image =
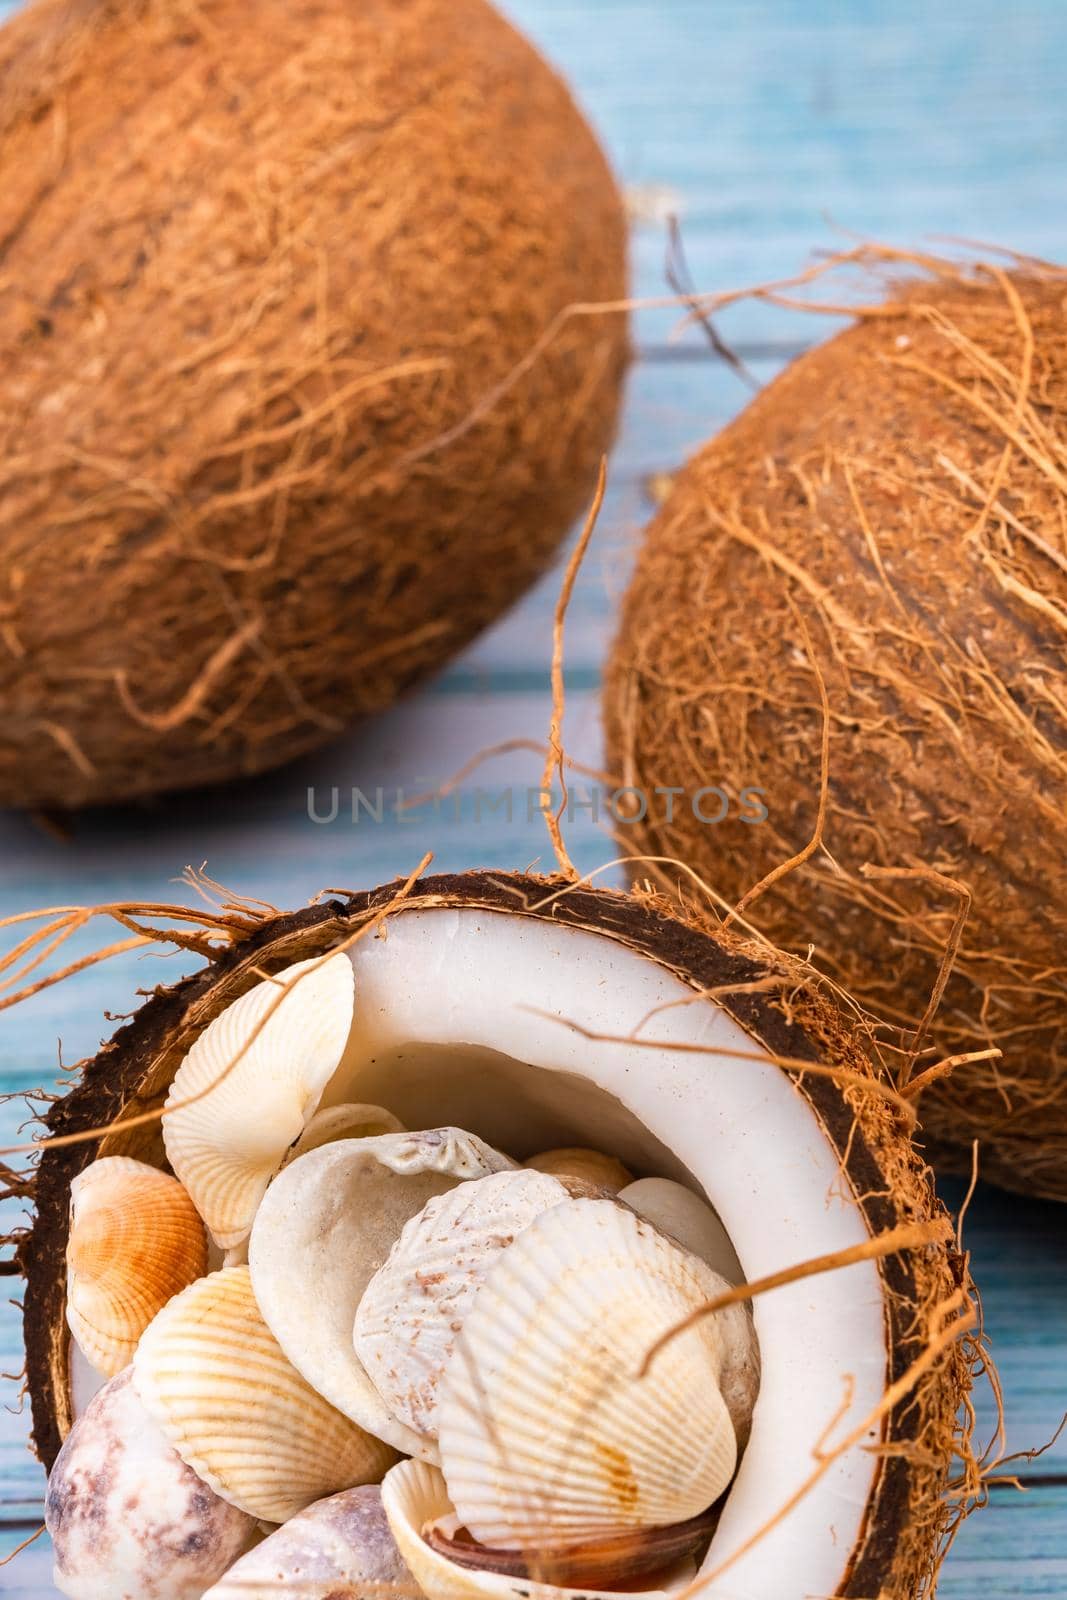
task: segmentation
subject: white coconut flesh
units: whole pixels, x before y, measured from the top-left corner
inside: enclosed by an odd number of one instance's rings
[[[356,978],[355,1018],[342,1062],[319,1102],[323,1109],[357,1100],[387,1107],[407,1128],[462,1127],[519,1161],[554,1146],[590,1146],[618,1156],[637,1177],[661,1176],[684,1184],[714,1206],[749,1281],[864,1241],[870,1232],[834,1149],[811,1106],[790,1075],[715,1002],[693,999],[693,990],[652,959],[606,936],[534,918],[481,910],[444,908],[395,912],[384,938],[363,939],[351,952]],[[878,1428],[838,1458],[787,1514],[778,1515],[811,1477],[822,1454],[873,1411],[885,1388],[888,1358],[885,1309],[877,1264],[865,1262],[758,1296],[753,1306],[763,1372],[751,1434],[701,1571],[729,1568],[700,1592],[713,1600],[800,1600],[839,1589],[861,1530],[878,1467]],[[72,1395],[77,1416],[92,1395],[94,1376],[74,1346]],[[669,1046],[710,1046],[707,1056]],[[631,1044],[630,1033],[664,1047]]]

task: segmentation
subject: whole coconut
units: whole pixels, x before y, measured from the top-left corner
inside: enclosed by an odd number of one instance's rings
[[[690,464],[647,534],[614,649],[605,702],[613,771],[650,792],[648,817],[628,830],[631,850],[682,859],[732,904],[816,839],[826,725],[829,785],[819,846],[741,907],[745,918],[785,947],[805,953],[888,1024],[902,1079],[955,1054],[999,1047],[1003,1058],[965,1063],[921,1089],[920,1114],[931,1145],[966,1167],[977,1137],[983,1175],[1009,1187],[1067,1200],[1067,273],[1039,269],[937,269],[792,366]],[[722,785],[730,802],[725,821],[699,820],[691,796],[704,785]],[[967,906],[950,979],[930,1029],[915,1039]],[[696,808],[714,820],[724,801],[704,796]],[[652,796],[654,785],[684,788],[684,799]],[[637,876],[683,875],[635,862]]]
[[[71,807],[250,774],[299,754],[383,705],[465,643],[541,572],[586,496],[614,428],[627,347],[624,316],[560,316],[571,303],[613,301],[625,294],[625,229],[620,199],[598,146],[564,86],[533,49],[483,0],[39,0],[0,31],[0,372],[0,803]],[[559,317],[537,358],[520,365]]]

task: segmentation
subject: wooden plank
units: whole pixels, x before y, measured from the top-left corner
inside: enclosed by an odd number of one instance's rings
[[[1067,9],[1057,0],[1014,0],[1008,27],[999,0],[931,7],[925,0],[871,0],[859,7],[842,0],[673,0],[668,7],[637,0],[506,0],[505,8],[568,72],[626,179],[676,200],[695,277],[703,287],[718,287],[793,270],[813,246],[830,242],[826,219],[869,236],[914,243],[925,234],[961,233],[1055,256],[1063,251],[1062,160],[1067,124],[1061,70],[1067,46]],[[661,287],[661,235],[649,228],[638,238],[637,277],[642,294]]]
[[[972,1258],[972,1270],[982,1298],[985,1332],[1004,1393],[1006,1410],[1006,1449],[1012,1453],[1039,1449],[1051,1440],[1067,1410],[1067,1235],[1062,1208],[1049,1202],[1031,1201],[979,1184],[964,1224],[964,1243]],[[1038,1461],[1015,1463],[1021,1475],[1067,1474],[1067,1438],[1061,1437]],[[978,1439],[991,1439],[996,1418],[988,1383],[978,1383]],[[946,1204],[956,1214],[965,1194],[961,1181],[945,1179],[939,1187]]]

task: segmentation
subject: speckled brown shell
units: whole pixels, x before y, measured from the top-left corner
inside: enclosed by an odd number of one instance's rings
[[[62,1449],[49,1480],[45,1518],[53,1545],[59,1582],[64,1592],[100,1595],[130,1594],[141,1600],[196,1600],[250,1544],[256,1532],[255,1520],[217,1496],[177,1454],[152,1422],[134,1393],[131,1368],[126,1368],[96,1394]]]
[[[240,1559],[205,1596],[203,1600],[253,1600],[258,1593],[280,1600],[421,1600],[421,1594],[400,1556],[382,1508],[380,1488],[365,1486],[332,1495],[299,1513],[256,1548]]]

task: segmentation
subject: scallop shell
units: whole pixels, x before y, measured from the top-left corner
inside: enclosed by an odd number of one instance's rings
[[[315,1389],[342,1412],[407,1454],[432,1455],[436,1447],[393,1417],[357,1357],[352,1341],[356,1310],[369,1280],[386,1259],[403,1226],[430,1199],[463,1182],[514,1167],[512,1162],[475,1137],[453,1127],[326,1144],[291,1163],[272,1184],[257,1215],[250,1242],[250,1263],[255,1291],[266,1320],[289,1359]]]
[[[253,1542],[256,1521],[212,1493],[175,1451],[137,1399],[128,1368],[105,1385],[72,1428],[54,1464],[48,1482],[45,1521],[53,1542],[56,1589],[75,1600],[111,1600],[125,1596],[196,1600]]]
[[[560,1177],[570,1176],[599,1188],[616,1193],[634,1181],[631,1173],[616,1157],[586,1147],[560,1147],[542,1153],[527,1160],[523,1165],[529,1169]]]
[[[618,1198],[702,1260],[731,1284],[744,1282],[744,1273],[729,1235],[717,1214],[708,1203],[684,1186],[669,1179],[654,1177],[639,1180],[622,1189]]]
[[[328,1143],[344,1139],[375,1137],[390,1133],[405,1132],[404,1126],[399,1119],[383,1107],[360,1103],[351,1103],[320,1109],[309,1121],[304,1131],[285,1157],[285,1166],[301,1156]]]
[[[188,1194],[176,1179],[146,1164],[124,1157],[105,1157],[90,1164],[70,1182],[71,1218],[67,1249],[67,1321],[77,1344],[93,1368],[110,1378],[130,1364],[138,1339],[159,1310],[177,1293],[207,1270],[207,1240],[204,1227]]]
[[[323,1600],[421,1600],[421,1593],[400,1555],[382,1507],[379,1487],[363,1486],[334,1495],[303,1510],[237,1562],[202,1598],[211,1600]]]
[[[392,1468],[382,1484],[382,1503],[400,1553],[427,1600],[584,1600],[618,1600],[619,1591],[558,1587],[526,1577],[518,1577],[459,1565],[427,1543],[423,1532],[455,1515],[441,1471],[420,1461],[407,1460]],[[695,1574],[692,1562],[681,1562],[661,1580],[664,1586],[642,1592],[627,1588],[631,1600],[660,1600],[685,1588]]]
[[[346,954],[297,963],[242,995],[208,1026],[180,1065],[168,1095],[162,1121],[167,1156],[219,1246],[228,1251],[247,1238],[258,1204],[291,1145],[302,1134],[345,1050],[353,1017],[354,972]]]
[[[733,1476],[737,1455],[735,1430],[719,1384],[725,1361],[724,1340],[735,1325],[704,1318],[664,1347],[642,1377],[641,1363],[659,1337],[726,1286],[716,1273],[612,1199],[574,1199],[546,1212],[498,1256],[464,1324],[437,1400],[442,1471],[459,1520],[481,1544],[506,1547],[549,1546],[595,1538],[605,1531],[679,1523],[700,1514],[720,1496]]]
[[[436,1401],[442,1374],[453,1350],[457,1333],[498,1253],[537,1217],[569,1197],[560,1180],[537,1171],[504,1171],[466,1184],[427,1201],[419,1213],[406,1223],[386,1262],[369,1281],[356,1312],[354,1331],[355,1352],[393,1415],[418,1435],[436,1439]]]
[[[134,1380],[139,1398],[185,1462],[222,1498],[263,1521],[282,1522],[324,1495],[379,1479],[397,1455],[334,1409],[292,1368],[259,1312],[247,1266],[221,1270],[193,1284],[163,1310],[143,1336],[134,1359]],[[313,1313],[312,1303],[304,1303],[303,1313]]]

